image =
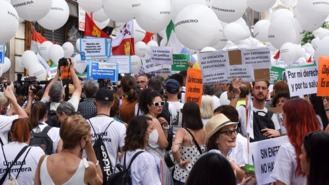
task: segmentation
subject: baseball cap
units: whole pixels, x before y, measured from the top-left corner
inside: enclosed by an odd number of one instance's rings
[[[96,100],[101,101],[113,101],[113,92],[110,90],[106,88],[101,88],[96,94]]]
[[[166,82],[165,87],[166,91],[172,94],[175,94],[179,92],[180,88],[179,82],[176,80],[172,79],[168,79]]]

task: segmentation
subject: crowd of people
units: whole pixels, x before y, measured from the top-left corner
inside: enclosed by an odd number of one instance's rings
[[[274,185],[329,185],[329,128],[328,124],[329,108],[328,98],[311,95],[303,97],[290,97],[287,82],[279,81],[271,85],[265,80],[260,80],[250,83],[235,79],[229,84],[209,84],[204,86],[201,104],[193,102],[185,102],[185,91],[186,71],[174,74],[165,79],[160,76],[145,74],[121,76],[116,85],[89,80],[80,80],[71,64],[70,71],[70,83],[65,83],[59,73],[43,88],[36,93],[29,89],[28,94],[22,98],[16,95],[14,85],[8,85],[0,94],[0,136],[1,140],[0,165],[0,185],[15,181],[19,184],[64,184],[68,185],[85,184],[106,184],[113,174],[117,173],[121,167],[130,169],[131,183],[135,185],[234,185],[238,184],[247,185],[256,184],[255,173],[246,170],[245,166],[254,163],[250,160],[249,143],[287,135],[289,142],[281,146],[278,152],[271,177]],[[249,127],[251,117],[253,126]]]

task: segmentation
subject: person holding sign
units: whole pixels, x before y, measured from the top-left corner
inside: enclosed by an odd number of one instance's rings
[[[301,153],[302,142],[304,137],[311,132],[320,130],[319,122],[313,109],[312,105],[305,100],[299,98],[290,100],[284,104],[283,109],[283,122],[286,127],[287,131],[287,135],[290,142],[282,145],[277,153],[273,171],[271,176],[275,181],[274,185],[306,185],[306,178],[303,173],[301,169],[301,161],[298,157]]]

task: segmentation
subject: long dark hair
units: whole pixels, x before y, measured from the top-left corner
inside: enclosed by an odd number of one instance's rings
[[[309,134],[305,137],[303,142],[304,148],[306,152],[307,159],[310,165],[309,174],[307,178],[308,180],[308,185],[320,185],[318,184],[327,185],[329,184],[329,157],[328,159],[329,153],[329,134],[322,131],[318,131],[320,132],[314,132]]]
[[[138,96],[137,87],[136,79],[131,76],[124,76],[121,80],[121,84],[120,84],[124,93],[126,97],[129,102],[133,102],[137,100]]]
[[[139,99],[139,107],[145,114],[149,113],[149,110],[148,105],[152,105],[153,101],[155,97],[161,97],[160,93],[149,88],[146,88],[148,89],[144,89],[140,94]]]
[[[46,116],[47,112],[47,108],[46,104],[40,101],[38,102],[33,103],[31,108],[31,112],[29,116],[29,125],[31,130],[39,125],[40,121]]]
[[[145,139],[145,135],[148,127],[148,125],[147,121],[152,119],[145,116],[136,116],[138,117],[134,117],[129,123],[126,131],[125,144],[123,148],[123,151],[132,151],[138,149],[142,149],[144,148],[146,143]]]
[[[197,104],[194,102],[188,102],[184,104],[182,111],[182,123],[184,128],[188,128],[194,130],[198,130],[203,128],[203,124],[202,122],[200,110],[198,104]]]

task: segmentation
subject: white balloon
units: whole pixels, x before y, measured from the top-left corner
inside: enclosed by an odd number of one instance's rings
[[[247,0],[247,3],[248,7],[249,7],[254,10],[260,12],[262,12],[269,9],[270,8],[275,4],[277,0]]]
[[[202,49],[201,52],[212,52],[217,51],[215,48],[211,47],[206,47]]]
[[[144,39],[146,32],[146,31],[139,26],[136,20],[134,20],[134,27],[133,25],[134,31],[134,40],[135,42],[142,41]]]
[[[66,58],[70,58],[74,53],[74,47],[72,43],[70,42],[65,42],[62,46],[62,47],[64,51],[64,57]]]
[[[105,12],[109,18],[119,22],[126,22],[132,19],[136,14],[136,12],[141,5],[141,0],[103,0],[103,7]]]
[[[220,22],[217,18],[216,14],[209,8],[204,5],[194,4],[186,7],[182,10],[180,12],[176,17],[175,22],[175,32],[178,39],[183,45],[191,49],[201,49],[207,46],[211,46],[217,43],[219,39],[217,36],[221,27]]]
[[[258,40],[252,37],[249,37],[249,38],[242,40],[238,42],[238,46],[240,49],[243,48],[251,49],[263,47],[267,47]]]
[[[64,57],[64,52],[63,48],[59,45],[57,44],[53,44],[49,50],[48,54],[48,58],[54,63],[57,65],[59,60],[60,59]]]
[[[76,49],[79,53],[80,51],[80,38],[76,40],[76,46],[75,44],[76,48]]]
[[[102,0],[78,0],[79,5],[86,11],[89,12],[93,12],[97,10],[101,9],[103,4],[102,5]],[[53,0],[56,1],[58,0]]]
[[[314,48],[313,48],[312,44],[308,43],[304,44],[302,47],[304,48],[305,52],[309,54],[311,56],[313,56],[315,52]]]
[[[94,20],[94,21],[98,28],[103,29],[109,24],[110,20],[111,19],[107,19],[107,20],[99,22],[99,21]]]
[[[81,61],[81,57],[80,54],[76,54],[73,58],[74,59],[72,59],[75,65],[74,66],[76,71],[80,74],[84,73],[84,71],[85,71],[88,64],[86,61]]]
[[[317,30],[313,31],[313,34],[314,36],[320,38],[318,39],[323,39],[325,37],[329,36],[329,30],[324,28],[318,28]]]
[[[8,70],[9,70],[11,66],[11,62],[9,58],[5,57],[4,59],[4,63],[2,64],[0,64],[1,72],[2,72],[1,77],[2,75],[3,74],[5,73],[8,72]]]
[[[92,16],[93,14],[93,18],[96,22],[97,21],[101,22],[107,20],[108,18],[108,17],[105,12],[103,8],[100,9],[94,12],[93,12]]]
[[[53,0],[52,3],[50,10],[47,15],[37,21],[43,28],[50,30],[56,30],[62,27],[67,21],[69,17],[69,7],[66,1],[64,0]]]
[[[281,5],[282,3],[285,7],[289,8],[292,8],[296,6],[297,2],[297,0],[279,0],[281,1]]]
[[[256,38],[261,41],[266,42],[268,41],[268,32],[270,24],[270,21],[268,20],[261,20],[257,22],[254,26],[253,34],[255,38]]]
[[[28,0],[12,0],[11,2],[17,11],[18,15],[22,18],[29,21],[36,21],[46,16],[50,9],[52,4],[52,0],[32,0],[34,1]]]
[[[24,52],[22,56],[22,65],[27,69],[30,76],[36,76],[37,80],[46,80],[47,74],[46,70],[43,67],[38,60],[37,56],[36,55],[33,51],[29,50],[28,50]]]
[[[23,66],[28,69],[28,67],[29,69],[31,65],[32,66],[36,63],[38,63],[38,59],[36,55],[33,51],[29,50],[28,50],[23,53],[21,61]]]
[[[244,13],[247,8],[247,0],[233,0],[235,1],[229,0],[214,0],[211,7],[221,21],[229,23],[238,20]]]
[[[288,43],[284,43],[280,49],[280,57],[282,61],[286,61],[284,62],[289,65],[295,63],[299,58],[304,56],[305,52],[304,54],[302,47],[299,45],[297,45],[292,43],[286,42]]]
[[[139,41],[135,43],[135,54],[140,57],[145,57],[145,56],[147,52],[147,46],[143,41]]]
[[[18,15],[15,9],[9,2],[5,1],[0,1],[0,20],[1,24],[0,35],[0,44],[3,44],[11,39],[15,34],[18,29],[19,24],[18,21]]]
[[[43,59],[44,58],[46,60],[50,59],[48,58],[49,54],[48,56],[49,51],[53,44],[53,43],[49,41],[46,41],[42,43],[39,47],[39,53]]]
[[[235,22],[227,24],[224,28],[224,34],[227,39],[230,40],[235,43],[241,40],[246,39],[250,36],[250,31],[245,29],[242,25]]]
[[[156,41],[152,40],[150,41],[146,44],[150,47],[159,47],[158,43]]]
[[[270,22],[277,21],[279,21],[281,18],[292,19],[294,18],[294,16],[293,12],[289,11],[291,10],[280,8],[282,9],[278,9],[274,11],[270,14]]]
[[[206,5],[206,1],[204,0],[173,0],[171,6],[171,16],[173,20],[174,20],[179,12],[184,8],[192,4],[199,4]]]
[[[218,49],[219,49],[219,50],[224,48],[227,43],[228,39],[225,37],[223,27],[220,23],[220,29],[217,31],[219,31],[217,35],[217,39],[215,39],[219,41],[216,44],[212,45],[213,48]]]
[[[139,56],[135,55],[131,56],[131,73],[134,74],[138,74],[141,68],[142,64],[141,58]]]
[[[171,10],[171,1],[167,0],[140,0],[142,1],[142,3],[136,14],[136,20],[141,27],[145,30],[154,33],[156,33],[164,29],[168,24],[171,18],[170,14]]]
[[[165,47],[167,43],[167,39],[165,38],[163,38],[160,42],[160,47]]]
[[[317,61],[319,57],[322,56],[329,56],[329,37],[326,37],[324,38],[319,41],[317,49],[316,48],[314,57]]]

